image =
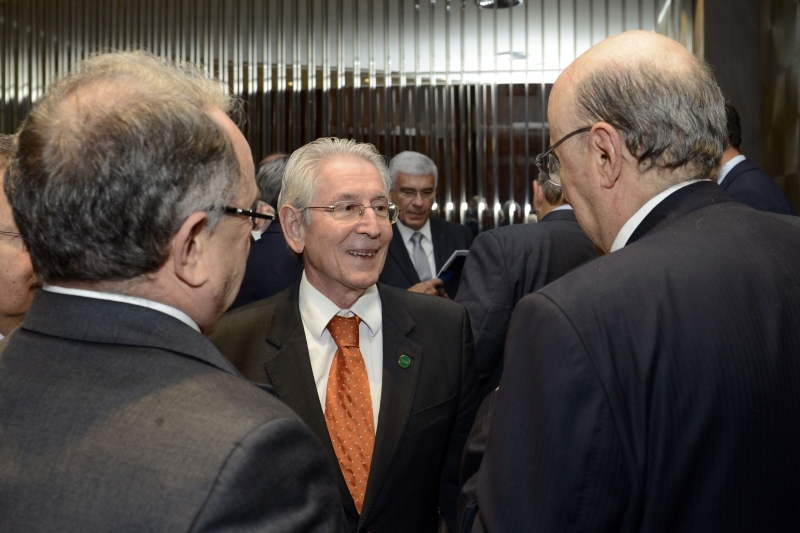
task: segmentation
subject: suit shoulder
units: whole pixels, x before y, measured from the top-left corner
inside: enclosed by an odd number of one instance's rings
[[[464,237],[471,238],[472,234],[469,228],[463,225],[435,217],[430,218],[432,229],[432,231],[438,231],[443,233],[447,233],[451,235],[457,235],[460,237]]]
[[[459,316],[465,312],[465,308],[461,305],[445,298],[413,292],[381,284],[381,293],[384,304],[391,305],[401,305],[412,315],[420,313],[432,317],[437,320],[444,316],[449,317]]]

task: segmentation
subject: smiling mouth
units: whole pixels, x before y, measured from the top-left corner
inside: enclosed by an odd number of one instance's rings
[[[373,257],[376,255],[377,251],[371,252],[366,252],[348,251],[347,253],[354,256],[361,257]]]

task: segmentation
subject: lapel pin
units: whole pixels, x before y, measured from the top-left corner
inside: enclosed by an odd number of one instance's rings
[[[404,369],[409,367],[411,363],[411,361],[410,357],[404,354],[399,358],[398,362],[399,366]]]

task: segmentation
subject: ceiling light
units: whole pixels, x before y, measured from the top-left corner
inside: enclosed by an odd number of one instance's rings
[[[525,60],[527,57],[526,53],[519,51],[513,51],[511,52],[503,52],[497,53],[498,57],[506,59],[509,57],[513,60]]]
[[[476,0],[476,4],[480,7],[490,9],[495,7],[500,8],[505,8],[514,7],[522,4],[524,0]]]

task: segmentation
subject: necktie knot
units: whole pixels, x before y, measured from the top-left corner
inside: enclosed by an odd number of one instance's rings
[[[412,234],[411,239],[414,244],[418,244],[420,243],[423,236],[420,231],[416,231]]]
[[[358,316],[354,315],[350,317],[346,317],[335,315],[328,324],[327,328],[338,348],[339,347],[359,347],[359,325],[361,320]]]

